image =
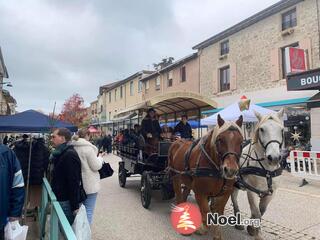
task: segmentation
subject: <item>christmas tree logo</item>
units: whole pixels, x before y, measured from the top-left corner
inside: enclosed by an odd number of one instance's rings
[[[186,235],[192,234],[194,232],[200,227],[201,223],[201,214],[198,207],[196,205],[189,203],[182,203],[178,205],[177,206],[173,205],[171,215],[171,222],[173,227],[178,233]]]

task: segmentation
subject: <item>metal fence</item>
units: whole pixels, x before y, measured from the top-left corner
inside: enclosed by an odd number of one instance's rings
[[[42,188],[42,196],[41,203],[39,211],[39,215],[40,235],[39,239],[43,239],[56,240],[60,239],[61,234],[67,240],[76,240],[76,237],[62,209],[53,192],[49,183],[46,178],[44,178]],[[45,231],[49,229],[49,231]]]

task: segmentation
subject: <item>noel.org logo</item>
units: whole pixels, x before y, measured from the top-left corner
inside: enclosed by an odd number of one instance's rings
[[[179,233],[184,235],[188,235],[193,233],[194,232],[200,227],[202,220],[200,211],[198,207],[194,204],[188,203],[186,202],[172,207],[171,218],[171,223],[174,229]]]

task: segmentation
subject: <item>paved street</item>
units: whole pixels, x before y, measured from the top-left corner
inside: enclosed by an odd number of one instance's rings
[[[98,240],[110,239],[114,240],[135,239],[161,240],[190,239],[211,239],[207,236],[198,236],[184,237],[176,233],[172,228],[169,221],[171,200],[167,201],[161,200],[160,192],[154,192],[149,210],[144,209],[141,205],[139,189],[140,183],[140,177],[132,177],[127,180],[126,188],[120,188],[118,184],[117,173],[119,158],[110,154],[105,159],[110,162],[115,171],[114,177],[102,180],[102,189],[99,194],[93,227],[93,239]],[[263,233],[265,239],[320,239],[320,182],[310,181],[310,184],[301,188],[297,186],[300,184],[301,179],[293,177],[288,173],[284,172],[281,185],[277,195],[271,204],[262,221]],[[232,227],[224,227],[223,232],[225,239],[253,239],[248,235],[246,231],[240,231],[236,230]],[[241,209],[244,213],[249,213],[248,204],[245,198],[245,193],[241,192],[239,195]],[[226,214],[231,213],[231,204],[228,202]],[[192,195],[188,200],[193,201]]]

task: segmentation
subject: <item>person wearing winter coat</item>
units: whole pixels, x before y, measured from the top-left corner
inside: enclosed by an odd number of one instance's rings
[[[81,161],[82,178],[84,189],[87,195],[87,199],[83,203],[85,206],[87,213],[88,220],[90,224],[92,223],[93,215],[96,203],[97,196],[100,189],[100,176],[98,170],[100,170],[102,166],[102,162],[103,160],[97,157],[98,153],[98,149],[92,144],[88,141],[89,137],[88,131],[86,129],[82,129],[78,131],[78,136],[74,137],[71,144],[74,148],[78,154]]]
[[[17,220],[21,217],[25,194],[24,189],[24,183],[19,161],[13,151],[4,145],[0,144],[0,240],[4,240],[4,228],[8,221],[12,222]]]
[[[62,209],[68,220],[71,225],[74,221],[74,219],[79,210],[80,203],[84,201],[86,197],[83,192],[81,174],[81,162],[77,153],[74,148],[70,145],[71,137],[71,133],[68,129],[64,128],[58,128],[53,132],[52,137],[52,142],[55,148],[50,157],[51,161],[53,162],[52,179],[51,183],[52,189]]]
[[[153,108],[149,108],[146,117],[142,120],[141,127],[141,133],[146,140],[151,138],[160,139],[161,129],[158,119],[156,117],[156,112]]]
[[[174,134],[180,133],[181,138],[186,139],[192,139],[192,129],[189,123],[188,124],[188,119],[186,115],[183,115],[181,118],[181,120],[176,126],[174,129]]]
[[[13,149],[18,158],[20,162],[25,183],[27,183],[28,176],[29,178],[29,197],[28,201],[30,209],[34,208],[39,207],[41,198],[42,187],[43,177],[48,165],[50,152],[46,146],[43,138],[34,139],[32,142],[31,154],[30,171],[30,177],[28,174],[29,156],[30,146],[30,142],[27,135],[24,135],[23,139],[15,142]]]

